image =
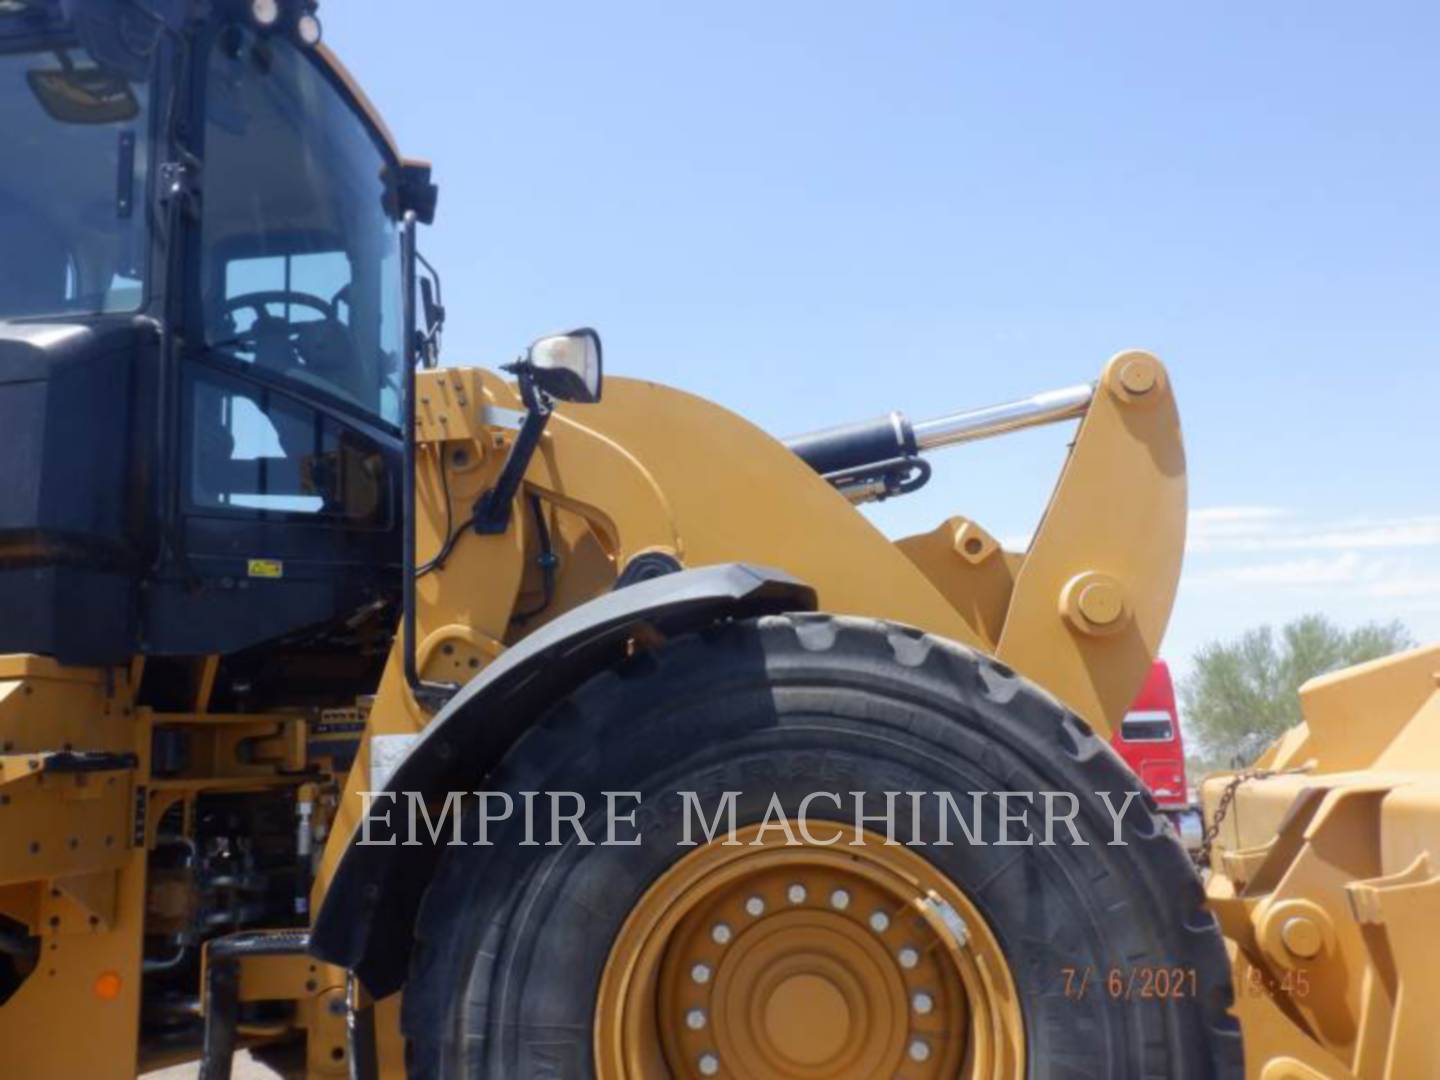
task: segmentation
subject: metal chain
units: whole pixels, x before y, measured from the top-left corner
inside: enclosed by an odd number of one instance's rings
[[[1253,769],[1240,771],[1227,783],[1223,791],[1210,824],[1203,829],[1199,851],[1199,862],[1201,866],[1208,867],[1210,863],[1211,849],[1223,822],[1231,808],[1238,787],[1245,782],[1264,779],[1279,775],[1285,775],[1309,772],[1315,767],[1312,763],[1281,770],[1262,769]]]

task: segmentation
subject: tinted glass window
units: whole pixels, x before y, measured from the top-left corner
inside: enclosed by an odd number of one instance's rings
[[[1149,711],[1132,712],[1126,715],[1122,722],[1121,737],[1125,742],[1167,742],[1173,739],[1173,723],[1169,713],[1158,711]]]
[[[135,310],[140,306],[147,252],[145,198],[148,151],[148,87],[99,71],[80,48],[60,48],[0,55],[0,209],[0,317]]]
[[[380,450],[370,440],[288,396],[245,381],[198,374],[192,385],[193,416],[189,425],[190,499],[194,507],[325,516],[379,526],[388,524],[390,497],[388,474]]]
[[[204,264],[203,307],[207,343],[227,356],[353,404],[393,422],[399,418],[400,291],[393,169],[348,99],[334,87],[310,54],[281,35],[263,39],[238,26],[221,33],[209,58],[204,159],[206,180],[201,225]]]

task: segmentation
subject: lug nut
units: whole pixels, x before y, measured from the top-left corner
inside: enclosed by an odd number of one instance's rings
[[[706,1023],[706,1015],[703,1009],[694,1008],[688,1011],[685,1018],[687,1026],[692,1030],[700,1030],[704,1028]]]
[[[716,944],[725,945],[730,941],[732,936],[730,927],[725,923],[721,922],[716,924],[712,929],[711,934],[712,939]]]
[[[845,889],[837,889],[832,892],[830,899],[831,906],[837,910],[842,911],[849,907],[850,899],[850,895]]]
[[[930,1049],[927,1043],[919,1039],[915,1039],[910,1044],[908,1048],[909,1057],[914,1061],[921,1062],[928,1060],[930,1053]]]
[[[890,922],[890,918],[884,911],[878,911],[873,912],[869,919],[869,924],[873,931],[877,933],[883,933],[889,928]]]
[[[753,917],[758,917],[764,913],[765,909],[765,902],[760,896],[756,895],[748,898],[745,904],[745,909],[748,914]]]
[[[696,963],[691,970],[691,975],[692,981],[698,984],[705,984],[710,980],[711,974],[711,969],[707,964],[701,963]]]
[[[700,1056],[698,1060],[698,1068],[701,1074],[707,1076],[713,1076],[719,1073],[720,1064],[718,1056],[712,1053],[705,1053]]]
[[[807,889],[801,884],[797,883],[789,886],[787,893],[788,900],[793,904],[801,904],[806,900],[807,894]]]
[[[932,1012],[934,1005],[932,996],[928,993],[922,991],[915,994],[912,999],[912,1005],[915,1012],[921,1015],[927,1015]]]
[[[912,969],[917,966],[919,959],[919,954],[914,948],[907,946],[900,949],[897,955],[898,961],[903,968]]]

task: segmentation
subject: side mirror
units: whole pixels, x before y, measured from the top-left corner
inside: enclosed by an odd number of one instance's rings
[[[527,352],[523,365],[538,388],[555,399],[576,403],[597,403],[602,397],[602,351],[600,337],[594,329],[582,328],[566,333],[544,337],[532,344]]]

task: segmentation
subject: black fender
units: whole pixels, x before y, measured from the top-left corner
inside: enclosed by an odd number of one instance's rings
[[[452,790],[474,791],[528,726],[587,679],[623,658],[626,643],[638,626],[647,624],[667,635],[689,632],[723,619],[816,609],[815,590],[782,572],[735,562],[676,572],[620,588],[562,614],[509,648],[471,680],[437,713],[380,790],[396,797],[376,796],[375,808],[404,811],[403,791],[438,796]],[[315,957],[353,971],[373,996],[382,997],[400,989],[406,977],[415,917],[438,856],[439,846],[376,842],[396,838],[372,823],[371,844],[360,844],[358,826],[339,862],[311,931],[310,950]]]

